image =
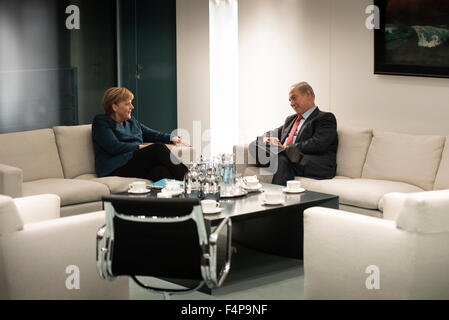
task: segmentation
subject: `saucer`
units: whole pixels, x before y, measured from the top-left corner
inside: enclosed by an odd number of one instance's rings
[[[172,196],[182,195],[181,194],[185,191],[182,189],[180,189],[176,191],[170,191],[165,188],[164,187],[161,191],[161,192],[169,194]]]
[[[216,208],[212,211],[204,212],[203,210],[203,214],[215,214],[220,212],[224,209],[222,207],[218,207]]]
[[[128,193],[137,194],[144,194],[150,192],[151,192],[151,190],[137,191],[128,190]]]
[[[253,191],[257,191],[261,189],[262,187],[262,186],[259,182],[258,185],[254,187],[250,187],[245,185],[244,183],[242,186],[242,188],[246,189],[244,190]]]
[[[304,188],[300,188],[297,190],[288,190],[287,188],[283,188],[283,192],[288,193],[300,193],[306,191]]]
[[[262,199],[262,204],[265,205],[279,205],[284,203],[286,201],[282,199],[281,199],[277,202],[268,202],[264,199]]]

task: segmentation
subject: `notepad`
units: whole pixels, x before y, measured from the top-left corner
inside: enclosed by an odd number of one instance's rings
[[[169,179],[163,178],[165,179],[162,179],[153,183],[149,184],[148,185],[149,188],[161,189],[165,187],[165,181],[171,181],[175,179]],[[181,189],[183,189],[183,185],[181,185]],[[181,180],[180,182],[182,182]]]

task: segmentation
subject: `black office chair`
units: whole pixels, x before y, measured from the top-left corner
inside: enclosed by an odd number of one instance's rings
[[[230,270],[232,226],[229,217],[223,220],[213,233],[208,236],[204,221],[203,215],[198,199],[180,199],[134,198],[126,196],[111,195],[103,197],[103,202],[106,213],[106,225],[99,229],[97,235],[97,270],[100,277],[112,281],[116,276],[126,275],[131,277],[139,286],[152,291],[163,294],[167,300],[172,293],[187,293],[199,289],[205,284],[210,288],[220,287]],[[136,277],[145,276],[166,279],[178,279],[187,280],[195,284],[184,289],[172,289],[155,287],[144,284]],[[225,225],[227,226],[226,252],[223,267],[218,266],[223,259],[218,259],[217,251],[219,234]]]

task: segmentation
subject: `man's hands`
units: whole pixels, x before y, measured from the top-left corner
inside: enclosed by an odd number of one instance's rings
[[[281,149],[285,149],[285,146],[282,145],[280,141],[277,137],[267,137],[267,136],[263,138],[264,143],[277,146],[283,148]]]
[[[176,136],[172,138],[172,141],[174,145],[179,145],[177,144],[183,145],[187,147],[191,147],[193,146],[185,142],[180,138],[182,137]]]

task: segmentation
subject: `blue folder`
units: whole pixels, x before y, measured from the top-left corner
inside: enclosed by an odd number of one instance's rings
[[[165,187],[165,181],[171,181],[175,179],[165,179],[165,178],[150,184],[148,184],[148,187],[151,188],[161,189]],[[184,188],[182,184],[181,186],[182,190]],[[181,180],[180,182],[182,182]]]

